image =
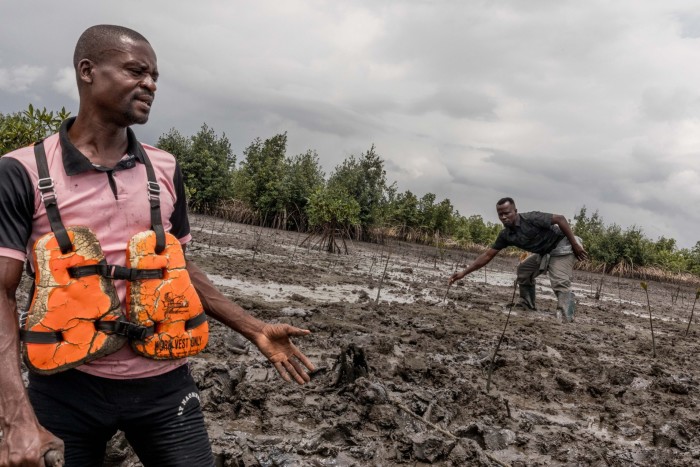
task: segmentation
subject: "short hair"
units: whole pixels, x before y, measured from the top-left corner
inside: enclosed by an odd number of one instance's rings
[[[509,197],[505,197],[500,199],[497,201],[497,206],[500,206],[504,204],[509,203],[515,206],[515,202],[514,202],[513,198]]]
[[[76,44],[73,59],[73,66],[77,69],[79,62],[84,59],[88,59],[97,63],[104,56],[106,52],[121,41],[124,36],[134,41],[142,41],[150,44],[144,36],[134,30],[121,26],[104,24],[93,26],[85,30],[79,38]]]

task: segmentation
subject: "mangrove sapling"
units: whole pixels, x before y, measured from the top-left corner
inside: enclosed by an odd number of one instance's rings
[[[451,286],[453,282],[448,282],[448,285],[446,289],[445,293],[443,297],[442,303],[445,303],[446,300]],[[454,265],[453,271],[453,275],[457,270],[461,261],[462,256],[460,256],[460,260],[456,263]]]
[[[514,281],[514,287],[513,294],[506,321],[502,332],[494,352],[490,363],[487,377],[486,392],[489,393],[490,389],[491,378],[494,367],[496,357],[508,325],[510,316],[515,304],[515,297],[517,289],[517,278]]]
[[[452,283],[448,283],[448,285],[446,289],[445,293],[442,300],[442,303],[445,303]]]
[[[296,237],[297,237],[297,241],[295,242],[294,249],[291,256],[290,255],[289,264],[293,263],[298,246],[299,246],[302,239],[302,234],[299,232],[297,232]]]
[[[389,250],[387,257],[383,273],[378,287],[377,296],[375,302],[376,306],[379,302],[380,294],[384,280],[386,276],[386,273],[391,255],[391,253]]]
[[[620,282],[621,276],[621,269],[619,269],[618,272],[617,284],[618,286],[618,299],[619,299],[618,303],[620,308],[622,307],[621,292],[621,286]]]
[[[679,284],[675,292],[675,296],[672,295],[672,305],[674,305],[678,300],[680,294],[681,286],[680,284]]]
[[[261,247],[262,235],[263,235],[264,223],[267,219],[267,215],[264,222],[257,229],[253,228],[254,238],[252,264],[255,264],[255,260],[257,253]]]
[[[687,337],[692,320],[695,306],[699,297],[700,297],[700,287],[696,292],[694,302],[692,307],[690,316],[687,328],[686,329],[685,336]]]
[[[516,279],[514,279],[514,286],[513,293],[505,325],[494,352],[488,371],[486,391],[488,393],[490,389],[491,376],[493,371],[496,357],[508,325],[510,316],[513,309],[515,305],[515,301],[516,293],[518,287],[517,274],[517,267],[516,270]],[[520,255],[518,264],[522,263],[529,255],[525,252]]]
[[[376,257],[372,257],[372,259],[371,264],[369,269],[368,274],[371,278],[372,275],[372,270],[377,260]]]
[[[599,283],[597,287],[595,295],[595,299],[598,300],[600,299],[603,283],[606,271],[606,265],[604,262],[601,275]]]
[[[653,358],[656,358],[655,343],[655,339],[654,334],[652,317],[648,292],[648,287],[646,282],[642,281],[640,284],[641,286],[644,290],[646,294],[648,309],[649,313],[650,325],[652,340],[652,344]]]

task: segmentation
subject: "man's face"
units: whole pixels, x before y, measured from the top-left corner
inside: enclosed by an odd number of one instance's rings
[[[156,54],[148,43],[141,41],[135,41],[124,37],[119,44],[94,65],[90,96],[90,103],[96,107],[99,113],[109,116],[112,122],[125,127],[134,124],[142,124],[147,122],[155,94],[158,75]]]
[[[507,202],[501,205],[497,205],[497,211],[499,219],[505,227],[511,227],[515,226],[518,215],[517,210],[514,205],[509,202]]]

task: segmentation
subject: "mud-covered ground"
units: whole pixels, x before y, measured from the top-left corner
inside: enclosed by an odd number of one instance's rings
[[[538,281],[538,312],[512,311],[486,392],[490,361],[505,325],[512,296],[516,257],[499,258],[486,268],[447,289],[448,276],[475,256],[457,251],[441,252],[434,247],[391,242],[387,245],[348,243],[349,255],[328,254],[313,249],[317,241],[298,234],[229,223],[208,217],[192,218],[194,239],[187,253],[229,297],[260,318],[310,329],[314,333],[296,342],[318,368],[309,385],[286,384],[255,348],[242,355],[236,334],[213,322],[209,348],[191,362],[219,466],[371,466],[418,465],[487,466],[683,466],[700,465],[700,436],[698,348],[700,325],[694,318],[688,336],[684,335],[695,296],[695,287],[648,282],[657,357],[653,352],[646,296],[638,281],[605,277],[599,301],[595,297],[600,275],[576,272],[577,313],[573,324],[559,324],[554,317],[555,302],[546,277]],[[135,465],[123,442],[116,441],[108,465]]]

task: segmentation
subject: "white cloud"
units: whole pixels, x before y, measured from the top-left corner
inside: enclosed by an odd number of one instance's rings
[[[76,73],[73,67],[64,67],[59,70],[53,83],[52,86],[55,91],[72,99],[77,102],[79,99],[76,82]]]
[[[10,93],[17,93],[25,91],[30,88],[33,84],[45,74],[45,68],[40,66],[32,66],[24,64],[6,68],[0,68],[0,90]]]

